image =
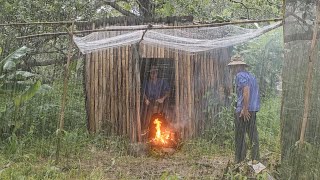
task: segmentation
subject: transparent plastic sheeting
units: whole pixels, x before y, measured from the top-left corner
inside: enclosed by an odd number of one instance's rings
[[[213,49],[227,47],[248,41],[261,35],[271,30],[281,26],[281,21],[261,28],[255,29],[249,29],[238,27],[240,26],[229,25],[217,27],[190,28],[180,29],[151,29],[146,32],[141,43],[156,46],[164,46],[170,48],[182,50],[190,52],[198,52],[211,50]],[[83,37],[78,37],[74,36],[74,41],[82,53],[85,54],[90,53],[94,51],[123,46],[138,43],[141,39],[145,30],[137,30],[131,31],[128,29],[139,28],[147,28],[146,24],[138,26],[115,26],[104,28],[107,29],[123,29],[120,31],[113,31],[95,32]],[[162,26],[153,26],[156,27],[164,27]]]

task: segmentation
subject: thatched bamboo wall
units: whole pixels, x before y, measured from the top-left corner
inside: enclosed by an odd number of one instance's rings
[[[184,51],[162,47],[152,46],[141,44],[138,51],[135,45],[126,46],[109,49],[96,52],[86,55],[85,71],[86,106],[88,117],[88,128],[90,132],[102,132],[107,134],[120,135],[126,135],[133,141],[141,141],[141,94],[140,64],[143,58],[151,58],[168,59],[173,61],[175,73],[174,82],[175,94],[170,95],[175,99],[174,115],[170,118],[172,122],[180,125],[181,129],[182,137],[186,138],[199,136],[205,127],[205,115],[204,111],[208,106],[207,101],[204,97],[209,90],[218,95],[219,104],[225,104],[225,97],[229,95],[231,87],[228,70],[226,66],[230,58],[228,49],[223,49],[191,54]],[[214,108],[214,113],[218,113],[218,106]],[[125,21],[124,25],[132,24],[132,22]],[[169,25],[179,25],[175,22]],[[110,24],[106,21],[103,25]]]
[[[139,134],[141,134],[141,125],[139,119],[141,119],[141,84],[139,64],[134,56],[134,46],[125,46],[123,47],[109,49],[88,54],[85,66],[85,78],[87,101],[87,109],[89,121],[88,125],[91,132],[103,132],[111,134],[123,135],[127,135],[134,141],[139,140]],[[175,97],[175,114],[173,119],[173,123],[182,124],[182,136],[187,138],[197,136],[201,133],[204,128],[205,117],[204,110],[207,108],[206,99],[203,98],[207,91],[218,92],[222,102],[225,95],[225,88],[231,88],[228,84],[229,80],[223,74],[228,71],[226,65],[229,59],[227,49],[216,51],[191,54],[187,52],[165,48],[148,46],[141,44],[139,51],[141,58],[149,58],[170,59],[174,61],[175,69],[175,94],[170,96]]]

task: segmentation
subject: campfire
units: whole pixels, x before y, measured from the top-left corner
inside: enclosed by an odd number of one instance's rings
[[[149,125],[149,142],[151,146],[151,147],[160,149],[161,148],[177,148],[180,139],[179,135],[177,131],[165,118],[162,114],[158,113],[155,113],[151,118]]]

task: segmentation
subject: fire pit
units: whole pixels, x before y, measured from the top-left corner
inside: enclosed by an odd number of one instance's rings
[[[175,151],[181,147],[181,141],[179,132],[171,123],[166,120],[165,116],[161,113],[156,113],[154,114],[153,114],[150,120],[148,127],[148,131],[144,134],[147,138],[147,142],[145,143],[135,143],[129,144],[128,153],[128,154],[132,155],[136,157],[142,156],[146,156],[147,154],[152,155],[160,156],[173,154]]]
[[[153,114],[150,120],[149,127],[149,131],[148,140],[151,148],[154,149],[162,150],[166,148],[168,148],[177,149],[179,145],[180,140],[180,136],[177,130],[168,122],[163,114],[159,113],[154,113],[156,114]]]

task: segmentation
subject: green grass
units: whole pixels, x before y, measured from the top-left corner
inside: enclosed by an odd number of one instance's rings
[[[60,154],[60,162],[55,165],[56,139],[56,130],[61,101],[62,82],[52,83],[52,90],[45,94],[40,94],[34,97],[17,112],[10,112],[0,117],[1,123],[0,127],[8,133],[0,136],[0,179],[119,179],[175,179],[200,177],[210,179],[213,174],[221,176],[220,170],[224,168],[229,160],[233,160],[234,145],[233,117],[232,110],[228,108],[223,108],[216,121],[204,132],[203,136],[192,140],[185,141],[181,149],[173,155],[168,157],[135,157],[127,155],[128,139],[121,137],[107,137],[100,135],[89,135],[86,130],[86,124],[82,83],[71,80],[68,93],[68,100],[65,117],[65,127]],[[263,101],[261,110],[258,114],[258,125],[262,152],[279,152],[279,115],[280,103],[278,98],[270,98]],[[15,133],[12,133],[9,124],[13,122],[8,117],[16,116],[16,123],[20,125]],[[211,168],[213,162],[219,163]]]
[[[96,142],[95,138],[88,136],[84,131],[75,131],[65,134],[63,140],[63,144],[61,152],[60,162],[56,167],[54,160],[55,160],[56,140],[55,136],[43,138],[28,136],[22,138],[9,140],[4,143],[0,151],[0,175],[1,179],[74,179],[80,179],[87,178],[92,176],[99,177],[101,173],[99,170],[95,169],[91,171],[82,170],[80,165],[73,161],[80,158],[84,158],[86,154],[91,155],[88,152],[88,145]]]
[[[273,97],[275,98],[270,98],[263,100],[260,111],[257,114],[257,124],[259,135],[260,144],[263,151],[269,151],[273,152],[280,153],[280,112],[281,106],[280,97]]]

